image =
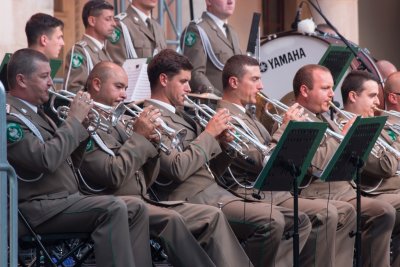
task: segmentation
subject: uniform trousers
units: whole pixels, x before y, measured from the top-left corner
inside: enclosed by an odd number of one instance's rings
[[[215,183],[211,185],[193,197],[188,198],[189,202],[194,203],[211,205],[216,207],[220,206],[223,212],[227,218],[233,230],[254,266],[291,266],[293,262],[292,259],[292,239],[287,237],[288,233],[293,230],[293,211],[288,209],[261,202],[249,202],[245,201],[241,198],[235,196]],[[311,224],[306,214],[299,212],[299,229],[300,251],[306,242],[311,230]]]
[[[96,261],[96,266],[105,267],[118,266],[122,267],[131,266],[142,267],[152,266],[152,262],[149,245],[149,226],[148,212],[143,201],[137,198],[133,197],[95,196],[87,196],[76,202],[49,220],[35,227],[35,231],[40,234],[59,233],[90,232],[94,243],[94,249]]]
[[[150,223],[150,233],[160,238],[173,266],[217,266],[236,267],[248,266],[248,258],[240,245],[221,210],[213,206],[183,203],[175,206],[163,207],[150,204],[147,205],[149,211]]]
[[[371,197],[388,203],[392,205],[392,207],[396,210],[395,223],[392,234],[391,251],[391,256],[392,254],[391,261],[391,266],[400,266],[400,194],[399,196],[400,190],[397,190],[393,192],[389,194],[390,193],[384,193],[376,195],[370,195],[367,197]]]

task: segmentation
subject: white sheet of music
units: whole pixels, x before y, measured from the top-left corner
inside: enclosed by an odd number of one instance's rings
[[[126,72],[128,76],[128,87],[126,91],[127,97],[125,101],[126,103],[139,101],[150,98],[151,94],[150,89],[150,84],[148,79],[147,70],[147,58],[139,58],[137,59],[128,59],[124,62],[123,67]]]

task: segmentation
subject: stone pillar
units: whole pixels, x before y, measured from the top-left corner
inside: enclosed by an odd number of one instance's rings
[[[53,15],[54,6],[53,8],[54,0],[26,1],[2,0],[2,14],[0,32],[0,36],[3,36],[0,39],[0,61],[6,52],[13,52],[17,50],[22,48],[27,47],[27,44],[25,32],[25,25],[27,20],[34,14],[40,12],[49,14]]]
[[[319,5],[323,13],[328,19],[337,29],[343,36],[352,41],[359,44],[358,6],[358,0],[318,0]],[[313,17],[316,24],[325,23],[324,19],[310,6],[311,12]],[[318,6],[315,0],[312,1]],[[303,5],[303,10],[305,9],[305,5]]]

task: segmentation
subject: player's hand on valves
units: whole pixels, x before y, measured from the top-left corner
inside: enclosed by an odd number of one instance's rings
[[[283,116],[283,124],[287,124],[290,120],[299,121],[306,121],[308,116],[309,115],[304,113],[304,108],[299,105],[300,104],[296,103],[291,106],[288,109]]]
[[[134,126],[134,131],[139,134],[151,141],[159,141],[159,136],[156,132],[156,127],[157,129],[160,125],[160,121],[159,117],[161,116],[160,110],[151,105],[146,107],[145,107],[138,117],[135,121]]]
[[[352,118],[343,125],[342,130],[342,134],[345,135],[354,122],[357,117],[355,116]]]
[[[224,131],[231,128],[228,124],[230,122],[231,118],[231,117],[228,110],[226,109],[219,109],[214,116],[210,119],[205,128],[206,133],[207,132],[216,138]]]
[[[76,95],[71,103],[69,113],[68,111],[68,116],[74,117],[75,118],[80,122],[82,123],[88,115],[93,106],[93,101],[89,93],[80,91]]]

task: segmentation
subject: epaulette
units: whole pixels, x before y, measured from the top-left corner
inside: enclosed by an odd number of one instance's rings
[[[82,47],[86,47],[87,46],[87,42],[83,40],[80,41],[75,44],[78,45]]]
[[[120,21],[127,17],[127,13],[126,12],[122,12],[114,16],[114,18],[119,20]]]
[[[10,114],[11,108],[12,107],[8,104],[6,104],[6,114]]]
[[[199,24],[201,22],[202,22],[203,19],[201,17],[199,18],[191,21],[194,22],[192,23]]]

